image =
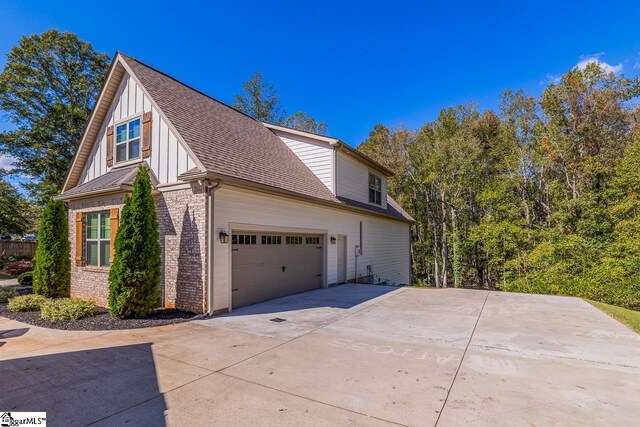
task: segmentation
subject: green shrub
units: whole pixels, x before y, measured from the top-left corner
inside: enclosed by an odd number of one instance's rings
[[[23,273],[19,275],[17,279],[18,283],[22,286],[32,286],[33,278],[33,273],[32,271],[28,271]]]
[[[0,303],[4,303],[8,302],[9,299],[19,296],[19,294],[16,290],[9,288],[0,288]]]
[[[120,222],[115,241],[115,258],[109,274],[109,311],[114,316],[123,318],[134,317],[143,317],[155,311],[159,304],[159,287],[161,276],[161,250],[159,242],[158,225],[154,201],[151,192],[151,184],[147,170],[145,166],[141,166],[136,177],[131,197],[127,196],[122,210]]]
[[[48,300],[41,305],[41,318],[54,323],[63,320],[75,320],[94,315],[96,311],[96,307],[93,301],[78,299],[61,298],[63,299],[56,299]]]
[[[38,243],[35,258],[35,268],[33,276],[33,289],[34,293],[50,297],[68,297],[70,292],[70,250],[66,209],[63,203],[59,201],[50,200],[45,207],[38,235]]]
[[[47,301],[47,298],[41,295],[31,294],[29,295],[17,296],[9,300],[8,306],[10,310],[14,312],[18,312],[39,311],[43,303]]]

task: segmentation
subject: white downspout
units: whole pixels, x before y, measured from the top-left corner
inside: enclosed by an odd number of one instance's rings
[[[223,185],[223,181],[219,178],[213,186],[209,180],[201,180],[200,184],[204,186],[207,192],[207,209],[208,213],[207,218],[207,314],[212,316],[213,310],[213,275],[214,271],[213,260],[215,237],[213,230],[214,200],[214,192]]]

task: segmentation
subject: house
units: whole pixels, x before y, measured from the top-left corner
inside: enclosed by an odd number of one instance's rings
[[[385,192],[391,171],[337,139],[260,122],[128,56],[117,53],[58,198],[68,205],[72,265],[71,296],[90,299],[102,305],[107,304],[109,267],[114,255],[114,239],[125,194],[130,191],[140,164],[146,164],[154,188],[163,262],[161,287],[162,305],[196,312],[223,313],[231,309],[290,294],[348,282],[402,284],[410,283],[410,216]]]

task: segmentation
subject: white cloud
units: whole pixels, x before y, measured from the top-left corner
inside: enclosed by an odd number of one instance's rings
[[[590,64],[594,63],[599,65],[601,69],[608,73],[617,73],[621,72],[623,67],[622,63],[615,65],[610,64],[600,60],[599,58],[600,54],[593,55],[583,56],[581,60],[576,64],[575,68],[583,70]]]
[[[15,159],[13,157],[2,154],[0,154],[0,169],[4,169],[8,171],[10,171],[16,168],[14,164]]]
[[[640,62],[636,63],[635,63],[633,67],[635,69],[640,69]]]

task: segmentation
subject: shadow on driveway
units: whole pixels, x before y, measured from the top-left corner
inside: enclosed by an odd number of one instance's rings
[[[261,314],[278,313],[317,308],[329,308],[348,309],[368,301],[399,289],[398,287],[377,285],[346,284],[326,289],[319,289],[298,294],[291,295],[273,300],[235,309],[230,313],[224,314],[217,317],[229,317]]]
[[[19,337],[23,335],[28,332],[30,328],[21,328],[17,329],[12,329],[0,331],[0,340],[8,339],[13,338]],[[2,347],[5,343],[5,341],[0,341],[0,347]]]
[[[150,343],[27,357],[0,361],[0,377],[2,381],[2,390],[0,394],[0,408],[4,411],[47,411],[47,420],[50,425],[79,426],[89,424],[148,400],[154,398],[156,403],[151,411],[145,414],[145,426],[165,426],[164,412],[166,408],[163,397],[160,392]]]

